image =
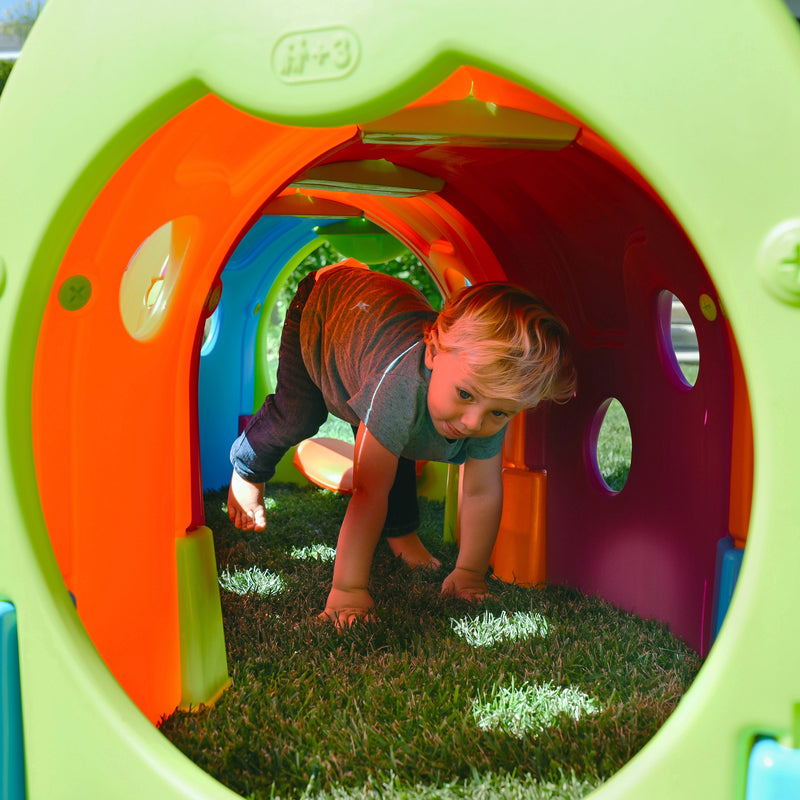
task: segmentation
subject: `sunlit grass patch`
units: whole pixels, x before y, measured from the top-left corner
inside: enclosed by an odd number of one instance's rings
[[[280,575],[263,570],[257,567],[252,567],[247,569],[231,571],[227,568],[222,571],[219,576],[219,582],[221,587],[226,590],[240,595],[255,594],[265,596],[277,595],[286,588],[286,582]]]
[[[290,552],[292,558],[303,561],[313,560],[326,562],[335,560],[336,550],[329,546],[317,543],[313,545],[301,547],[293,547]]]
[[[547,620],[539,614],[520,612],[514,612],[510,615],[504,610],[495,615],[487,611],[480,617],[472,618],[451,619],[451,625],[456,634],[474,647],[489,647],[501,642],[545,636],[548,630]]]
[[[519,687],[494,687],[490,697],[473,702],[473,715],[478,726],[483,730],[499,730],[520,738],[529,732],[539,732],[552,725],[562,713],[577,719],[584,713],[596,713],[601,709],[597,701],[573,687],[554,687],[550,682],[537,686],[526,682]]]

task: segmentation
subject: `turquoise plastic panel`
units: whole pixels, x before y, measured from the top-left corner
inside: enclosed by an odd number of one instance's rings
[[[800,750],[786,747],[771,739],[764,739],[757,742],[751,752],[748,771],[746,800],[796,800],[800,795]]]
[[[718,541],[712,617],[712,643],[718,634],[728,610],[738,578],[744,553],[743,549],[735,547],[733,537],[727,536]]]
[[[20,688],[19,654],[18,649],[16,611],[13,605],[7,602],[0,602],[0,796],[5,800],[25,800],[24,750],[23,745]]]

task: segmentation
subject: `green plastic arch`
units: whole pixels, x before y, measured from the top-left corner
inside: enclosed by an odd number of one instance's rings
[[[778,0],[732,4],[719,0],[643,3],[615,0],[602,3],[494,2],[489,26],[483,0],[377,4],[363,0],[331,5],[327,0],[226,4],[204,0],[135,0],[125,3],[49,0],[0,101],[0,420],[0,526],[4,532],[0,565],[0,599],[11,599],[18,611],[28,794],[31,799],[70,797],[226,798],[234,796],[182,756],[140,715],[98,658],[66,596],[42,517],[34,467],[30,413],[37,334],[57,267],[82,216],[96,195],[131,152],[163,123],[210,90],[251,113],[294,124],[331,125],[380,118],[427,91],[462,63],[481,66],[546,95],[584,120],[629,158],[668,204],[709,268],[739,343],[751,394],[756,449],[753,511],[747,557],[725,628],[702,672],[670,720],[643,751],[596,793],[597,800],[690,797],[726,800],[741,790],[749,732],[792,730],[794,702],[800,697],[799,646],[784,625],[797,614],[800,549],[796,454],[800,451],[798,344],[800,331],[800,284],[793,256],[800,241],[797,179],[800,174],[800,41],[795,24]],[[303,55],[302,42],[326,51],[329,58],[312,60]]]

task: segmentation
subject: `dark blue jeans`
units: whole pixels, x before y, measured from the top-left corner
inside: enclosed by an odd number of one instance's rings
[[[282,332],[275,393],[267,397],[262,405],[233,444],[230,456],[235,472],[251,483],[267,482],[273,477],[277,464],[289,449],[302,441],[315,435],[329,414],[322,392],[312,381],[306,369],[302,356],[299,331],[303,308],[314,285],[315,277],[313,273],[302,280],[286,314]],[[388,512],[382,536],[403,536],[416,530],[419,525],[419,508],[416,491],[416,475],[415,462],[400,456],[397,473],[388,498]]]

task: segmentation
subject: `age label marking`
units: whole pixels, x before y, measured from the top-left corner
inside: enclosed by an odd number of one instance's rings
[[[319,29],[294,32],[284,35],[277,41],[272,54],[272,66],[279,79],[287,84],[304,83],[343,78],[352,72],[358,63],[360,55],[360,47],[358,37],[350,30],[343,27],[330,27]]]

